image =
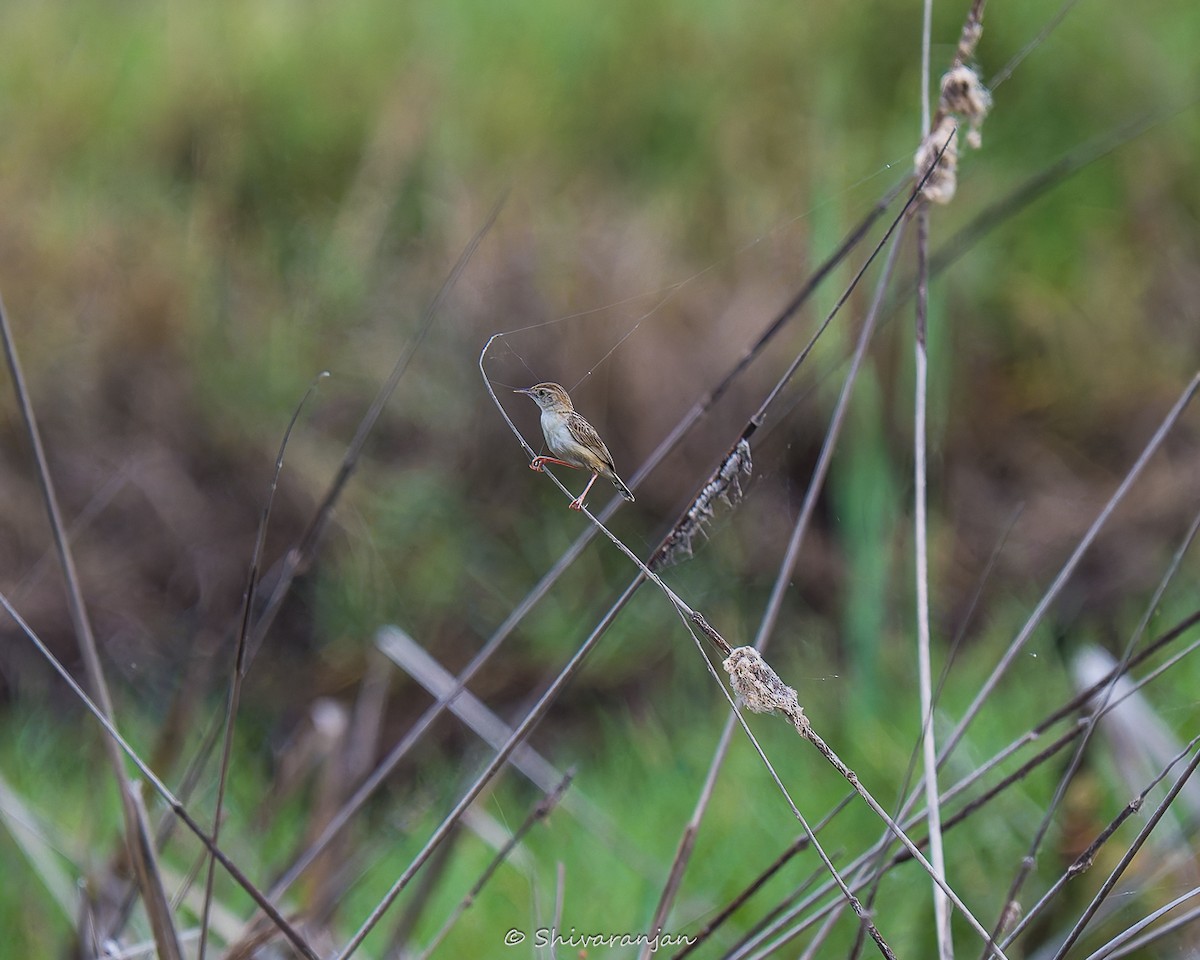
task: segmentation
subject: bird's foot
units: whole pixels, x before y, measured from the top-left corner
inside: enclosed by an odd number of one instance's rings
[[[530,463],[530,469],[540,472],[542,472],[545,464],[552,464],[559,465],[573,469],[580,469],[576,465],[560,459],[544,455],[538,455]]]
[[[581,511],[583,507],[583,497],[581,496],[570,502],[569,509],[577,511]]]

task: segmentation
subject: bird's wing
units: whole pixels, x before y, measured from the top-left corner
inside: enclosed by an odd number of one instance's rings
[[[572,436],[579,445],[585,448],[597,457],[610,470],[614,469],[613,459],[609,451],[594,428],[578,413],[572,412],[567,418],[567,426]]]

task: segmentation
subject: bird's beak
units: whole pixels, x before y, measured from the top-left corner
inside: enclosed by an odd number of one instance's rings
[[[527,388],[523,388],[519,389],[516,389],[512,392],[519,394],[531,395],[532,393],[531,389]]]

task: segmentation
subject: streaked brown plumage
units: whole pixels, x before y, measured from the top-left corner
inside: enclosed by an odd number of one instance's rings
[[[635,500],[632,493],[616,473],[612,456],[594,428],[575,410],[567,391],[558,383],[544,382],[528,388],[514,391],[530,396],[538,405],[541,411],[541,425],[547,446],[554,456],[537,456],[530,464],[531,469],[540,471],[544,463],[557,463],[565,466],[587,470],[594,474],[581,495],[569,504],[572,509],[582,509],[584,499],[598,476],[602,476],[609,480],[628,501]]]

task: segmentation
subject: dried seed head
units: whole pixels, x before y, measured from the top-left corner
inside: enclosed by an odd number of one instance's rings
[[[755,648],[744,646],[732,650],[723,663],[724,669],[731,675],[730,685],[749,710],[758,713],[780,712],[797,724],[806,723],[796,690],[786,685]]]
[[[974,149],[981,147],[981,126],[991,107],[991,96],[974,69],[964,65],[959,65],[946,73],[942,79],[939,107],[941,112],[958,115],[970,125],[966,143]]]
[[[960,64],[972,58],[983,31],[982,16],[982,9],[975,9],[964,24],[955,58],[955,63]]]
[[[991,107],[991,96],[973,68],[959,64],[943,75],[938,109],[934,129],[924,138],[914,158],[914,173],[919,181],[934,162],[943,146],[947,145],[938,164],[922,188],[922,196],[926,199],[941,204],[949,203],[956,191],[958,152],[958,128],[961,122],[968,126],[966,145],[977,150],[981,145],[981,126]]]
[[[692,556],[694,539],[705,534],[705,526],[715,518],[718,501],[731,509],[736,507],[743,497],[741,479],[752,475],[753,465],[749,441],[742,437],[713,473],[700,492],[676,525],[650,564],[653,569],[663,569]]]
[[[931,133],[923,140],[914,158],[914,171],[918,181],[930,173],[922,188],[922,196],[929,201],[941,204],[950,203],[956,191],[958,154],[957,143],[957,124],[951,115],[945,114]],[[929,170],[936,162],[936,168]]]

